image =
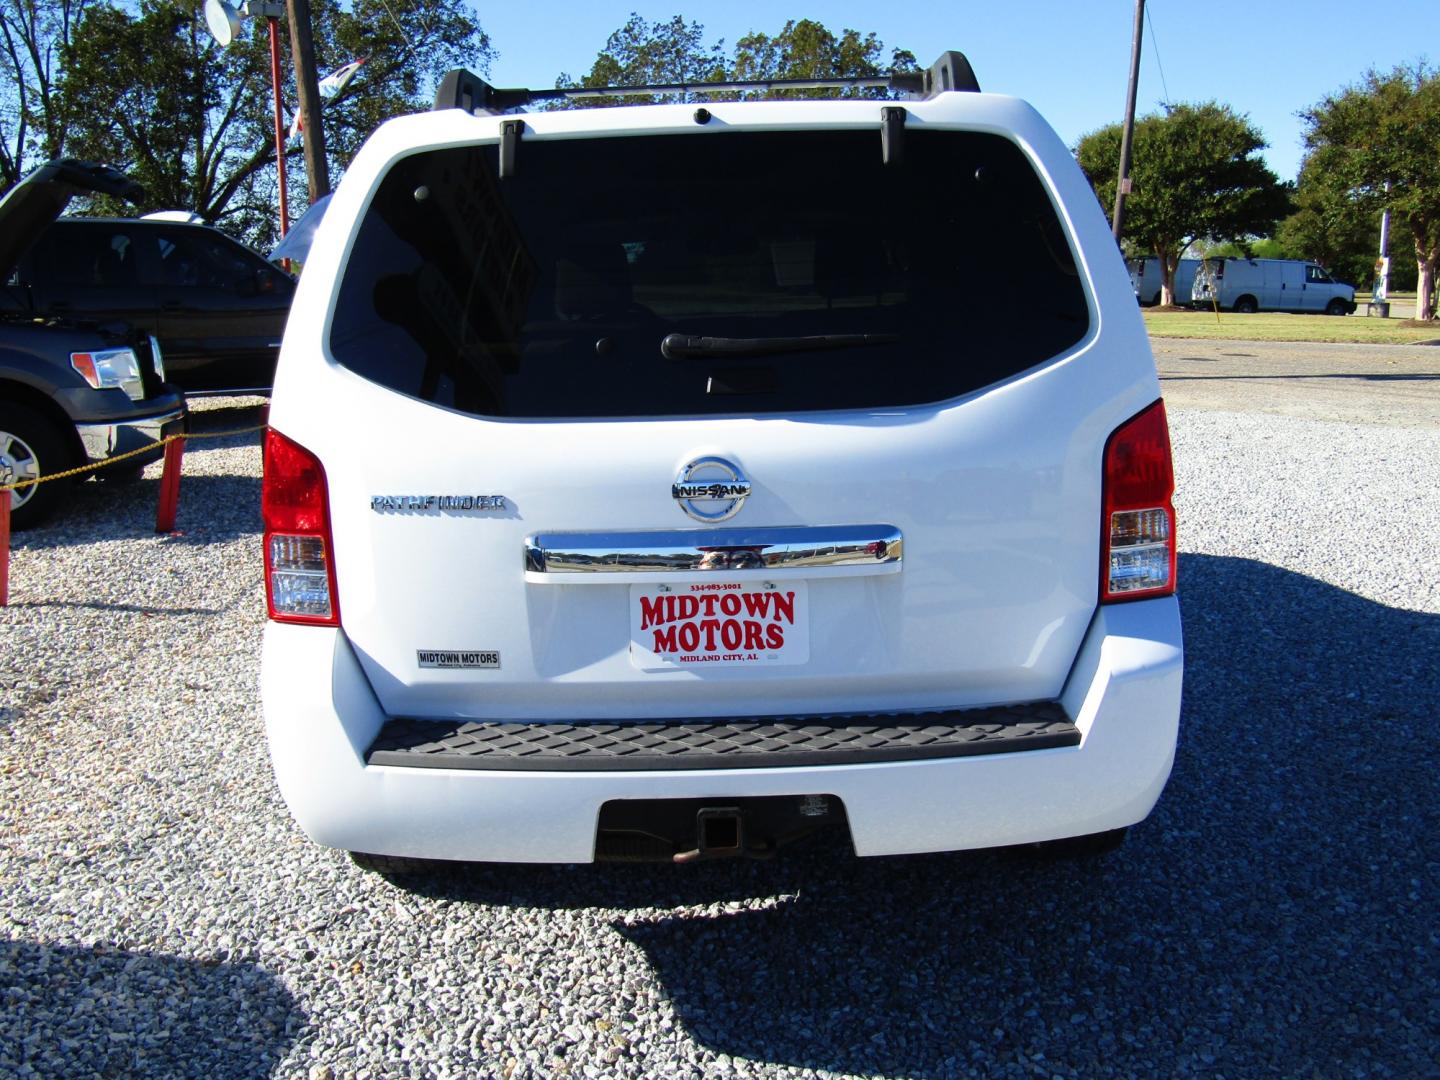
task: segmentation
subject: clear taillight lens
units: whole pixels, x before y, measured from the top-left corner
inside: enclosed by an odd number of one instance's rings
[[[312,453],[273,429],[266,431],[262,508],[265,526],[264,544],[268,614],[274,621],[339,626],[339,618],[326,480],[322,464]]]
[[[97,390],[115,388],[122,389],[131,400],[138,401],[145,397],[145,393],[138,358],[132,349],[120,348],[70,354],[71,366],[91,387]]]
[[[269,537],[267,554],[269,567],[271,612],[325,619],[330,617],[332,610],[325,542],[322,538],[277,534]]]
[[[1101,601],[1106,602],[1172,594],[1175,590],[1176,562],[1175,516],[1172,499],[1174,487],[1172,457],[1163,402],[1157,401],[1112,433],[1104,453]]]

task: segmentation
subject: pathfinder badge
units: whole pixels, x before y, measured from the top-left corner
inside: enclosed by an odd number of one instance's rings
[[[428,512],[453,512],[506,510],[508,506],[506,497],[497,495],[377,495],[371,497],[371,510],[377,512],[421,513]]]

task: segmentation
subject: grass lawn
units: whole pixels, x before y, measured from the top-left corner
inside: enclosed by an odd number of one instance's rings
[[[1440,324],[1417,325],[1406,320],[1359,316],[1342,317],[1272,313],[1240,314],[1222,311],[1217,318],[1215,311],[1161,310],[1145,309],[1143,313],[1148,332],[1155,337],[1321,342],[1398,344],[1440,340]]]

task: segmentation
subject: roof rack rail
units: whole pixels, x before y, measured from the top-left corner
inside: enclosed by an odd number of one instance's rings
[[[433,109],[460,108],[467,112],[496,114],[539,101],[612,97],[651,96],[682,93],[767,92],[780,90],[885,88],[906,92],[925,100],[947,91],[979,92],[980,88],[968,59],[958,51],[946,51],[927,71],[895,72],[882,76],[817,79],[787,79],[544,89],[496,88],[466,69],[456,68],[446,74],[437,88]]]

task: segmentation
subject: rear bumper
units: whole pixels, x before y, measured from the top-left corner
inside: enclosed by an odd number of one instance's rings
[[[1000,846],[1095,833],[1134,824],[1148,815],[1169,776],[1177,737],[1182,671],[1182,647],[1178,603],[1167,598],[1101,608],[1093,622],[1060,700],[1081,734],[1080,746],[928,760],[800,767],[621,771],[487,771],[366,765],[365,754],[387,720],[343,634],[338,630],[270,623],[265,630],[261,692],[271,754],[279,787],[299,825],[317,843],[378,854],[479,861],[591,862],[600,807],[609,800],[831,794],[843,800],[857,855],[881,855]]]

